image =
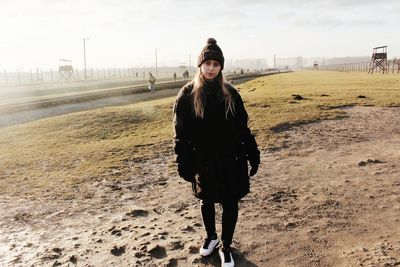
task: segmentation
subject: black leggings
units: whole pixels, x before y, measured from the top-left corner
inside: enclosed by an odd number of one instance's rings
[[[223,213],[222,214],[222,234],[221,239],[224,247],[229,248],[231,244],[235,228],[238,216],[238,200],[231,200],[222,202]],[[203,200],[201,210],[203,220],[206,230],[208,237],[216,237],[215,220],[215,206],[213,202],[209,202]]]

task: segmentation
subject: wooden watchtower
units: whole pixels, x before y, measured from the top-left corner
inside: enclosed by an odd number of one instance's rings
[[[379,46],[381,47],[377,47],[373,48],[373,53],[371,59],[370,67],[368,73],[374,74],[373,73],[376,68],[380,68],[384,74],[388,72],[387,61],[387,46]]]
[[[313,64],[313,68],[317,70],[319,69],[319,66],[318,61],[314,61]]]
[[[61,59],[60,58],[59,71],[59,79],[68,80],[72,80],[73,76],[73,71],[72,62],[71,60]]]

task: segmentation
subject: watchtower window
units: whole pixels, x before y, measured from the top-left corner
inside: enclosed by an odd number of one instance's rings
[[[373,55],[374,57],[374,59],[387,59],[387,53],[377,53]]]

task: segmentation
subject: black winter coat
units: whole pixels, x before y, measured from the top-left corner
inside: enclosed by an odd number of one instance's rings
[[[250,187],[247,160],[252,164],[260,164],[259,152],[255,139],[247,125],[248,116],[238,91],[230,85],[226,84],[234,100],[235,114],[228,113],[227,118],[222,90],[217,82],[211,82],[206,84],[204,91],[205,102],[204,111],[204,118],[196,118],[194,113],[192,89],[193,85],[189,84],[182,88],[177,96],[174,107],[175,144],[174,149],[179,167],[185,169],[184,179],[192,182],[192,188],[196,197],[207,201],[220,202],[231,199],[239,199],[245,196],[249,191]]]

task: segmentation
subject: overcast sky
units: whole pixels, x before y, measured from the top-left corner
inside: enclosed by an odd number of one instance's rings
[[[36,68],[58,68],[60,58],[71,59],[75,68],[83,68],[83,37],[90,38],[86,43],[87,53],[87,65],[94,68],[148,66],[155,65],[155,49],[158,48],[158,66],[188,63],[190,54],[194,63],[208,37],[214,37],[222,49],[226,58],[234,59],[249,58],[272,58],[275,53],[279,57],[303,56],[308,57],[317,57],[370,56],[373,46],[388,45],[389,57],[400,57],[400,0],[250,0],[205,0],[74,0],[0,0],[0,72],[4,69],[10,70]]]

